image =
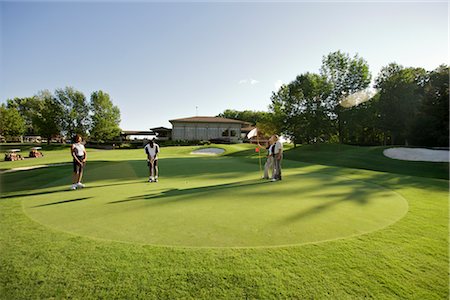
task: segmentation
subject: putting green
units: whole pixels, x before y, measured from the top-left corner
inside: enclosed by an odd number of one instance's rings
[[[106,162],[88,166],[85,179],[87,188],[70,192],[68,186],[46,189],[42,192],[23,198],[23,208],[27,215],[38,222],[58,230],[95,238],[156,245],[199,247],[249,247],[291,245],[350,237],[381,229],[395,222],[404,216],[408,208],[406,200],[394,192],[370,183],[323,173],[318,166],[290,168],[284,171],[284,181],[273,183],[258,179],[259,175],[252,161],[234,157],[195,158],[170,158],[160,159],[160,183],[146,183],[147,170],[144,161]],[[60,179],[62,183],[71,182],[68,177]]]

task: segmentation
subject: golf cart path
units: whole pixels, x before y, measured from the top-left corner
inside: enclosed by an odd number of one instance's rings
[[[412,161],[439,162],[449,162],[449,150],[436,150],[421,148],[390,148],[384,150],[383,153],[386,157],[393,159]]]

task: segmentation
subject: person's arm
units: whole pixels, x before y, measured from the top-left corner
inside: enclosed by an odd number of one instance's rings
[[[147,145],[144,147],[144,150],[147,156],[147,161],[150,161],[150,156],[149,151]]]
[[[80,165],[81,163],[75,154],[75,148],[73,144],[71,147],[71,154],[75,161],[77,161]]]
[[[85,163],[87,159],[87,153],[85,147],[83,150],[84,154],[84,158],[82,162]]]
[[[160,152],[160,148],[158,144],[155,144],[155,153],[153,158],[152,161],[155,161],[157,157]]]

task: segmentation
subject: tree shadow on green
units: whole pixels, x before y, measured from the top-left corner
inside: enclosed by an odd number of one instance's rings
[[[181,189],[170,189],[157,194],[147,194],[135,196],[130,197],[126,199],[109,202],[108,204],[115,204],[133,201],[142,200],[149,200],[151,199],[162,200],[165,198],[180,196],[189,196],[222,190],[261,185],[262,184],[270,184],[270,181],[252,180],[248,180],[243,182],[237,182],[207,186],[193,188]],[[169,201],[161,202],[159,204],[164,204],[186,200],[177,198]],[[157,204],[156,202],[151,204]]]

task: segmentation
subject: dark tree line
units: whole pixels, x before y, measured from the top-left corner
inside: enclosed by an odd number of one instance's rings
[[[404,145],[449,147],[449,68],[445,64],[429,72],[421,68],[409,68],[393,63],[383,68],[375,79],[376,93],[361,103],[349,106],[343,105],[346,97],[367,89],[372,81],[367,62],[357,55],[354,56],[338,51],[323,57],[320,73],[304,73],[272,94],[269,112],[259,112],[226,110],[221,116],[248,121],[270,133],[277,132],[286,135],[296,144],[306,143],[333,142],[360,145]]]
[[[39,135],[46,138],[49,143],[53,137],[71,137],[78,134],[96,141],[104,141],[112,139],[119,136],[121,131],[119,127],[120,119],[120,111],[118,107],[114,106],[108,94],[101,91],[92,92],[89,102],[82,92],[78,91],[71,87],[67,87],[63,89],[56,89],[54,94],[47,90],[41,91],[32,97],[8,99],[6,105],[2,104],[0,108],[1,119],[0,126],[0,134],[7,137],[11,136],[30,135]]]

